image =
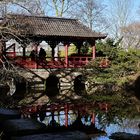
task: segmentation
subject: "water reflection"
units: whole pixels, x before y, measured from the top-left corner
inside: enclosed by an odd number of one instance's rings
[[[96,106],[95,108],[94,106],[92,111],[91,109],[91,107],[89,112],[93,111],[94,112],[96,113],[95,123],[95,127],[99,129],[103,130],[108,134],[105,136],[92,136],[92,140],[109,140],[109,137],[112,133],[117,132],[124,132],[136,134],[140,134],[140,129],[139,131],[138,125],[140,122],[140,114],[138,114],[134,106],[132,108],[132,105],[129,109],[123,106],[117,106],[117,103],[114,107],[107,111],[105,110],[106,111],[97,110]],[[65,124],[65,113],[64,111],[60,111],[58,115],[58,112],[54,112],[54,120],[62,126],[66,125]],[[69,109],[68,120],[68,125],[71,125],[76,119],[77,115],[72,112],[74,111],[70,110]],[[47,112],[45,115],[45,119],[40,120],[38,115],[38,120],[46,124],[49,124],[51,121],[52,120],[51,113]],[[81,118],[81,121],[86,125],[90,125],[91,123],[90,117],[85,118],[85,116]],[[134,118],[137,114],[138,116],[135,120]],[[84,104],[83,105],[84,107]],[[59,116],[61,117],[58,117]],[[133,117],[130,117],[131,116]]]
[[[117,120],[115,121],[119,123],[108,123],[102,127],[102,125],[99,120],[98,117],[98,115],[96,115],[95,122],[95,126],[99,129],[101,129],[105,131],[106,133],[106,135],[100,135],[102,134],[98,135],[100,134],[96,135],[94,133],[91,139],[92,140],[110,140],[109,137],[112,133],[119,132],[125,132],[135,134],[140,134],[140,128],[139,130],[138,125],[140,122],[140,118],[132,119],[131,118],[125,119],[127,118],[123,119],[120,120],[116,118]],[[61,111],[59,115],[60,115],[59,118],[57,112],[55,112],[55,117],[53,118],[57,121],[56,122],[60,124],[60,126],[64,126],[65,124],[65,112],[63,111]],[[72,109],[70,112],[69,110],[68,121],[69,119],[68,124],[69,125],[70,125],[75,121],[76,117],[77,116],[73,113]],[[43,123],[48,124],[50,123],[52,118],[51,117],[51,113],[47,113],[45,118],[43,122]],[[83,118],[82,116],[81,121],[84,123],[82,124],[91,125],[91,122],[90,117],[87,117],[86,120],[84,116]]]
[[[92,135],[92,140],[109,140],[109,136],[113,133],[118,132],[125,132],[135,134],[140,134],[140,129],[139,131],[138,125],[140,122],[140,115],[138,114],[137,118],[134,118],[135,115],[136,117],[136,110],[135,110],[132,108],[126,110],[120,107],[118,111],[114,113],[112,109],[107,112],[106,112],[95,110],[95,108],[93,108],[93,111],[98,111],[96,112],[95,123],[95,127],[98,129],[102,130],[106,132],[106,134],[105,136],[101,135],[95,136],[95,134]],[[65,112],[60,110],[59,115],[57,111],[55,112],[54,113],[54,118],[57,123],[61,125],[59,126],[64,126],[65,124],[65,118],[66,120]],[[77,114],[76,114],[71,110],[69,110],[68,115],[68,125],[70,125],[76,120]],[[52,118],[50,111],[45,114],[45,118],[43,121],[39,119],[39,114],[38,116],[38,120],[44,122],[42,123],[48,124],[51,122]],[[86,117],[84,115],[81,119],[82,122],[87,126],[91,124],[90,116]],[[131,116],[132,113],[132,118]],[[121,118],[124,117],[126,118]],[[131,111],[131,115],[130,113]]]
[[[139,130],[138,125],[140,122],[140,118],[138,119],[124,119],[121,124],[111,124],[105,127],[105,129],[104,129],[107,134],[106,136],[101,136],[93,137],[92,140],[110,140],[109,137],[112,133],[119,132],[123,132],[135,134],[140,134],[140,128]],[[98,124],[98,122],[96,119],[97,125],[96,123],[97,128],[98,128],[102,127],[100,125],[102,124]]]

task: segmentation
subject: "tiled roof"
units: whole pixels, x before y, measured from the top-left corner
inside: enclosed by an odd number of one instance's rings
[[[54,36],[67,37],[71,37],[88,38],[105,38],[106,36],[107,35],[95,32],[94,32],[90,29],[84,25],[76,19],[63,18],[49,17],[32,16],[22,15],[8,15],[7,18],[8,23],[13,26],[16,26],[16,29],[23,31],[23,30],[27,32],[26,34],[29,34],[35,36]]]

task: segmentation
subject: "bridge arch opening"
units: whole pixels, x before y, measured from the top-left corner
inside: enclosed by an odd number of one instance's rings
[[[83,75],[79,75],[75,78],[74,83],[74,90],[77,95],[84,95],[86,92],[86,84],[85,86],[86,79]]]
[[[46,87],[45,90],[47,96],[49,97],[53,97],[59,94],[60,85],[59,78],[55,75],[53,74],[49,76],[46,80],[45,87]]]
[[[14,78],[14,79],[13,83],[14,81],[15,91],[16,92],[13,92],[12,96],[15,100],[16,99],[20,100],[24,98],[26,93],[27,87],[26,83],[27,84],[26,80],[22,77],[18,78]],[[12,87],[13,89],[14,88],[13,85]],[[14,89],[11,90],[13,91]]]

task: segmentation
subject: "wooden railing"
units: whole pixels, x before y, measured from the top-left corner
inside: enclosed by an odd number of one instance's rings
[[[92,58],[93,57],[85,57],[87,56],[83,57],[84,56],[80,57],[68,57],[68,63],[71,64],[71,63],[75,65],[82,65],[80,66],[84,65],[87,65],[90,60],[91,62]]]
[[[17,56],[13,58],[12,56],[12,60],[21,65],[25,66],[25,67],[34,69],[41,68],[58,68],[73,67],[81,67],[88,64],[88,62],[92,60],[92,57],[68,57],[68,64],[66,67],[65,61],[65,57],[54,57],[52,60],[52,57],[47,57],[43,60],[40,60],[37,56],[36,58],[35,62],[34,60],[33,62],[29,56],[24,57],[22,56]],[[10,55],[9,56],[10,58]]]

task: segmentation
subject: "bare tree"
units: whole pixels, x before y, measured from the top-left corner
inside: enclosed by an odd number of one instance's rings
[[[107,16],[109,24],[110,24],[109,32],[113,35],[112,36],[117,38],[122,36],[121,31],[121,27],[125,27],[129,22],[130,24],[131,18],[131,13],[133,6],[133,1],[131,0],[110,0],[109,4],[111,5],[109,6],[108,7]]]
[[[64,16],[64,14],[68,13],[69,9],[73,9],[72,8],[75,3],[76,6],[76,2],[74,2],[78,0],[7,0],[3,1],[0,1],[0,6],[1,8],[0,13],[1,11],[2,15],[6,15],[8,13],[13,13],[35,15],[42,15],[40,16],[48,15],[60,17]],[[68,14],[67,15],[68,17]]]
[[[53,3],[56,14],[56,16],[58,16],[62,17],[64,10],[64,8],[65,0],[52,0],[52,4]],[[59,5],[58,3],[59,1]],[[61,4],[61,5],[60,6],[60,4]]]
[[[2,18],[5,14],[6,16],[7,10],[7,6],[8,2],[3,0],[1,1],[0,2],[0,15]]]
[[[74,6],[75,5],[76,5],[75,1],[77,0],[46,0],[46,4],[48,4],[50,9],[51,9],[51,14],[56,16],[59,17],[63,17],[64,15],[67,16],[65,15],[69,16],[68,15],[69,10],[73,8]]]
[[[102,32],[107,26],[106,20],[105,20],[103,15],[103,11],[105,8],[105,7],[102,3],[101,1],[91,0],[82,0],[78,2],[77,3],[77,4],[75,8],[72,8],[76,10],[72,10],[75,12],[71,12],[73,17],[77,18],[87,25],[89,27],[92,29],[93,29],[94,26],[94,30],[100,29],[101,32],[101,28],[99,27],[102,27]],[[104,24],[106,27],[103,28]]]
[[[0,1],[0,5],[1,9],[0,12],[2,16],[6,15],[8,13],[24,14],[35,15],[45,15],[45,9],[46,5],[43,5],[43,1],[39,0],[29,0],[31,1],[27,0],[7,0],[5,1]]]
[[[133,23],[125,27],[121,28],[122,36],[123,34],[123,45],[126,49],[131,47],[136,48],[140,48],[140,23],[136,22],[138,23]]]
[[[13,5],[17,7],[17,11],[16,12],[18,11],[18,13],[24,13],[34,15],[45,15],[45,7],[43,6],[47,6],[42,4],[44,4],[43,1],[39,0],[29,0],[31,1],[27,0],[14,0],[10,3]]]

